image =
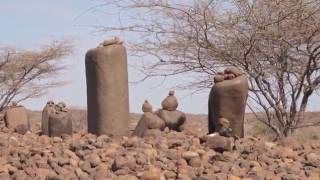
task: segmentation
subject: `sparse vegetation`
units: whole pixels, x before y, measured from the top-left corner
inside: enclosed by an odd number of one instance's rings
[[[183,87],[198,90],[209,89],[213,84],[213,77],[222,67],[231,65],[239,68],[247,74],[251,86],[248,107],[254,112],[264,112],[264,114],[257,113],[257,119],[269,127],[279,137],[288,136],[293,133],[295,129],[307,126],[320,125],[320,121],[306,125],[304,116],[310,97],[318,91],[320,83],[320,2],[316,0],[285,0],[281,1],[267,0],[260,0],[198,1],[164,1],[128,0],[112,1],[105,0],[107,7],[114,6],[119,8],[121,24],[116,27],[101,26],[96,28],[101,31],[125,31],[137,36],[131,44],[131,50],[136,54],[155,58],[155,60],[145,62],[144,70],[147,78],[158,76],[164,77],[182,74],[191,78],[184,78]]]
[[[56,80],[54,77],[67,67],[61,60],[72,52],[72,45],[70,41],[62,40],[56,40],[36,50],[20,50],[16,48],[8,47],[1,47],[0,50],[0,112],[12,101],[20,102],[24,100],[41,96],[49,89],[65,84],[67,82],[60,80]]]

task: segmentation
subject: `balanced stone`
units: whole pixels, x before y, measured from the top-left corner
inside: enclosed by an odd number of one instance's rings
[[[162,104],[162,109],[170,111],[174,111],[176,110],[178,106],[178,102],[176,97],[174,95],[174,91],[170,91],[168,96],[162,101],[161,106]]]
[[[98,47],[90,50],[86,53],[85,63],[86,65],[87,93],[88,117],[88,132],[95,134],[105,134],[113,136],[118,136],[127,135],[129,132],[129,104],[128,81],[127,58],[126,48],[123,46],[121,41],[117,38],[113,38],[113,39],[105,41]]]
[[[152,105],[148,102],[150,101],[146,100],[145,101],[142,106],[142,111],[145,112],[152,112]]]
[[[233,133],[231,128],[230,127],[230,123],[228,119],[224,118],[220,118],[219,121],[220,126],[219,133],[222,136],[229,137],[233,136],[232,133]]]
[[[220,136],[219,134],[215,133],[211,134],[209,134],[206,138],[206,146],[216,151],[220,152],[227,151],[231,151],[234,145],[233,139],[228,137]]]

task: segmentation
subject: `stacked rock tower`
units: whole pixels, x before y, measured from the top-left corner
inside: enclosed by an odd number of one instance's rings
[[[152,110],[152,105],[147,100],[143,103],[142,108],[142,110],[144,113],[141,118],[136,127],[133,133],[133,135],[141,137],[145,136],[147,134],[154,134],[153,131],[162,130],[164,130],[165,126],[165,122],[155,114],[154,114]]]
[[[114,39],[107,40],[102,43],[96,48],[89,50],[86,54],[85,62],[86,68],[87,92],[88,122],[88,129],[89,133],[98,134],[96,135],[105,134],[112,136],[118,136],[127,135],[129,132],[129,104],[128,81],[127,58],[126,49],[118,38],[112,38]]]
[[[177,110],[178,105],[178,101],[176,97],[174,95],[174,91],[170,91],[168,96],[161,102],[162,108],[156,111],[157,112],[152,112],[152,105],[147,100],[143,103],[142,107],[142,111],[144,112],[133,133],[133,135],[142,137],[145,136],[153,136],[160,133],[166,128],[176,131],[182,131],[184,127],[186,119],[186,117],[184,113],[180,111]]]
[[[173,91],[169,91],[169,95],[162,101],[161,106],[162,104],[162,109],[160,109],[158,113],[159,117],[165,121],[165,124],[169,129],[178,131],[182,131],[183,126],[186,120],[186,117],[184,113],[180,111],[177,110],[178,104],[177,98],[175,96],[175,92]]]

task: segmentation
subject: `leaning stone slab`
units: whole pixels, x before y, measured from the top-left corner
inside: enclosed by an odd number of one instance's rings
[[[175,96],[175,92],[173,91],[169,91],[169,95],[162,101],[161,106],[162,104],[162,109],[170,111],[175,111],[177,109],[178,105],[178,101],[176,97]]]
[[[27,111],[25,107],[21,106],[15,106],[7,109],[5,113],[5,123],[7,127],[12,129],[19,130],[19,132],[23,134],[26,132],[25,130],[29,130],[30,128],[29,120]],[[23,128],[24,130],[22,130]]]

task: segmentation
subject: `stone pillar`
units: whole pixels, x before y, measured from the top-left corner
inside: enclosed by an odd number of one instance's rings
[[[215,84],[212,88],[209,96],[208,107],[208,126],[209,134],[215,132],[219,132],[223,125],[220,123],[219,119],[224,118],[229,121],[232,134],[239,137],[244,137],[244,120],[245,110],[248,93],[248,81],[245,75],[240,74],[236,68],[227,68],[223,75],[217,75],[215,79]],[[223,76],[224,80],[220,78]]]
[[[41,128],[41,134],[44,135],[48,135],[49,137],[49,114],[54,113],[55,109],[55,105],[53,101],[48,101],[44,108],[43,109],[42,113]]]
[[[27,111],[25,107],[21,106],[15,104],[15,105],[9,107],[5,112],[5,123],[7,127],[13,129],[17,132],[21,134],[23,134],[29,130],[30,130],[30,126],[29,119]]]
[[[59,103],[53,108],[55,108],[53,112],[49,112],[48,117],[48,133],[50,137],[59,136],[66,134],[71,135],[72,135],[72,122],[71,115],[69,111],[66,107],[65,103]]]
[[[113,136],[117,136],[128,135],[129,131],[129,104],[128,81],[127,58],[126,48],[124,47],[119,39],[115,38],[110,40],[105,41],[99,45],[99,47],[89,50],[86,54],[85,62],[86,66],[87,94],[88,118],[88,132],[95,134],[105,134]]]

